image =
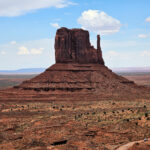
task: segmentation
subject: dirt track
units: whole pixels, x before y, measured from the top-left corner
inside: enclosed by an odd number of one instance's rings
[[[128,143],[116,149],[117,150],[127,150],[132,147],[135,143],[143,143],[148,144],[146,143],[150,142],[150,137],[145,143],[144,140],[137,141],[131,142]]]

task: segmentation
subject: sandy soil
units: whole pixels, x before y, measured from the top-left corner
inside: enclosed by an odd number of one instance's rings
[[[145,100],[135,101],[111,101],[91,101],[65,102],[61,101],[53,102],[29,102],[24,103],[12,102],[0,102],[0,149],[3,150],[47,150],[51,149],[66,150],[81,150],[85,149],[90,150],[112,150],[122,145],[134,141],[138,141],[150,137],[150,101]]]

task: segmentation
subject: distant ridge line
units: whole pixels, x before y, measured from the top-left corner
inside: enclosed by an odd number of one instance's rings
[[[0,74],[35,74],[43,72],[46,68],[23,68],[25,69],[11,70],[0,70]]]
[[[150,67],[123,67],[125,68],[121,67],[123,68],[113,68],[111,69],[115,72],[129,72],[133,73],[131,72],[135,73],[138,72],[136,73],[141,72],[146,73],[150,72]]]
[[[0,74],[37,74],[45,71],[47,69],[45,68],[22,68],[24,69],[10,70],[0,70]],[[128,72],[129,73],[136,73],[140,72],[139,73],[141,72],[146,73],[150,73],[150,67],[121,67],[123,68],[119,67],[121,68],[111,68],[113,72],[120,73]]]

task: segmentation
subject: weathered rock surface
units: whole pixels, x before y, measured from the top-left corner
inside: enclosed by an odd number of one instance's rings
[[[80,63],[84,64],[91,63],[95,63],[104,64],[103,57],[102,59],[102,54],[100,46],[100,37],[98,36],[97,50],[92,46],[91,45],[89,39],[89,32],[81,29],[74,29],[70,30],[66,28],[62,28],[57,30],[55,41],[55,51],[56,63]]]
[[[20,85],[13,88],[0,91],[0,100],[93,100],[118,99],[126,99],[133,98],[131,99],[150,98],[150,92],[149,88],[137,86],[134,82],[127,80],[127,79],[117,75],[114,73],[104,65],[100,43],[100,35],[97,36],[97,49],[91,46],[89,39],[89,32],[81,29],[72,29],[62,28],[57,30],[55,41],[55,51],[56,63],[47,69],[46,71],[32,79],[24,82]]]

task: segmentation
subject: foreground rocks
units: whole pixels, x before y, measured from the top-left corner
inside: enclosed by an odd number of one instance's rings
[[[150,137],[150,114],[146,115],[150,110],[150,101],[146,100],[140,101],[119,101],[110,100],[106,101],[59,101],[37,102],[33,102],[35,103],[25,101],[17,102],[16,101],[10,102],[0,102],[0,150],[57,150],[84,150],[82,149],[91,150],[114,150],[123,145],[130,142],[142,140],[146,138]],[[148,144],[150,143],[144,142],[142,144]]]

